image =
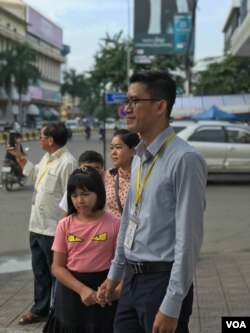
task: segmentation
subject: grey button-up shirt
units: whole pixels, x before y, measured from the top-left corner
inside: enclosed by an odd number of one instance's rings
[[[205,208],[205,193],[207,177],[207,168],[204,160],[195,149],[176,135],[172,139],[157,160],[143,192],[138,211],[138,218],[139,222],[131,250],[124,246],[124,241],[129,219],[134,212],[135,206],[136,180],[139,166],[142,165],[141,178],[142,183],[153,158],[165,140],[173,131],[172,127],[168,127],[146,148],[142,142],[138,145],[132,165],[131,184],[123,214],[118,238],[116,254],[108,276],[111,280],[119,281],[123,275],[126,258],[135,261],[161,261],[174,262],[171,273],[170,280],[165,296],[159,310],[170,317],[179,317],[182,302],[191,285],[199,252],[203,238],[203,216]]]

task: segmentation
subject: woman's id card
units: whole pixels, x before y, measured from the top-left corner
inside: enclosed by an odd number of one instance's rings
[[[133,217],[134,218],[130,218],[128,226],[125,237],[124,244],[128,249],[131,249],[135,236],[135,234],[138,224],[138,220]]]

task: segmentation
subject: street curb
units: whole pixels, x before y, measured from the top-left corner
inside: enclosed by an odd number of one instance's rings
[[[25,142],[26,141],[36,141],[40,139],[40,132],[38,131],[30,131],[26,132],[23,132],[21,135],[21,141]],[[72,134],[73,136],[77,136],[84,135],[85,134],[85,130],[81,128],[82,129],[74,129],[72,130]],[[0,135],[0,144],[5,144],[7,140],[7,133],[5,132],[1,132]],[[94,130],[93,131],[94,133]]]

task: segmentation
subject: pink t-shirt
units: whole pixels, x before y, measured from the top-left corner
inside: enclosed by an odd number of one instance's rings
[[[119,229],[119,219],[106,211],[99,219],[86,223],[79,221],[74,214],[61,219],[57,227],[54,242],[52,248],[53,251],[63,253],[67,255],[67,268],[70,270],[80,272],[96,272],[105,270],[110,268],[111,262],[114,256],[115,249],[118,231]]]

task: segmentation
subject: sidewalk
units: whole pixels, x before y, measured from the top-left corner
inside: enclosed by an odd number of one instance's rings
[[[190,323],[190,333],[221,333],[221,316],[250,316],[250,252],[241,252],[239,253],[210,254],[201,253],[198,264],[194,281],[195,285],[195,295],[193,313]],[[23,271],[21,272],[0,274],[0,333],[12,333],[31,332],[35,333],[42,332],[43,323],[24,326],[17,325],[18,318],[29,309],[32,303],[33,293],[33,277],[31,271]]]

